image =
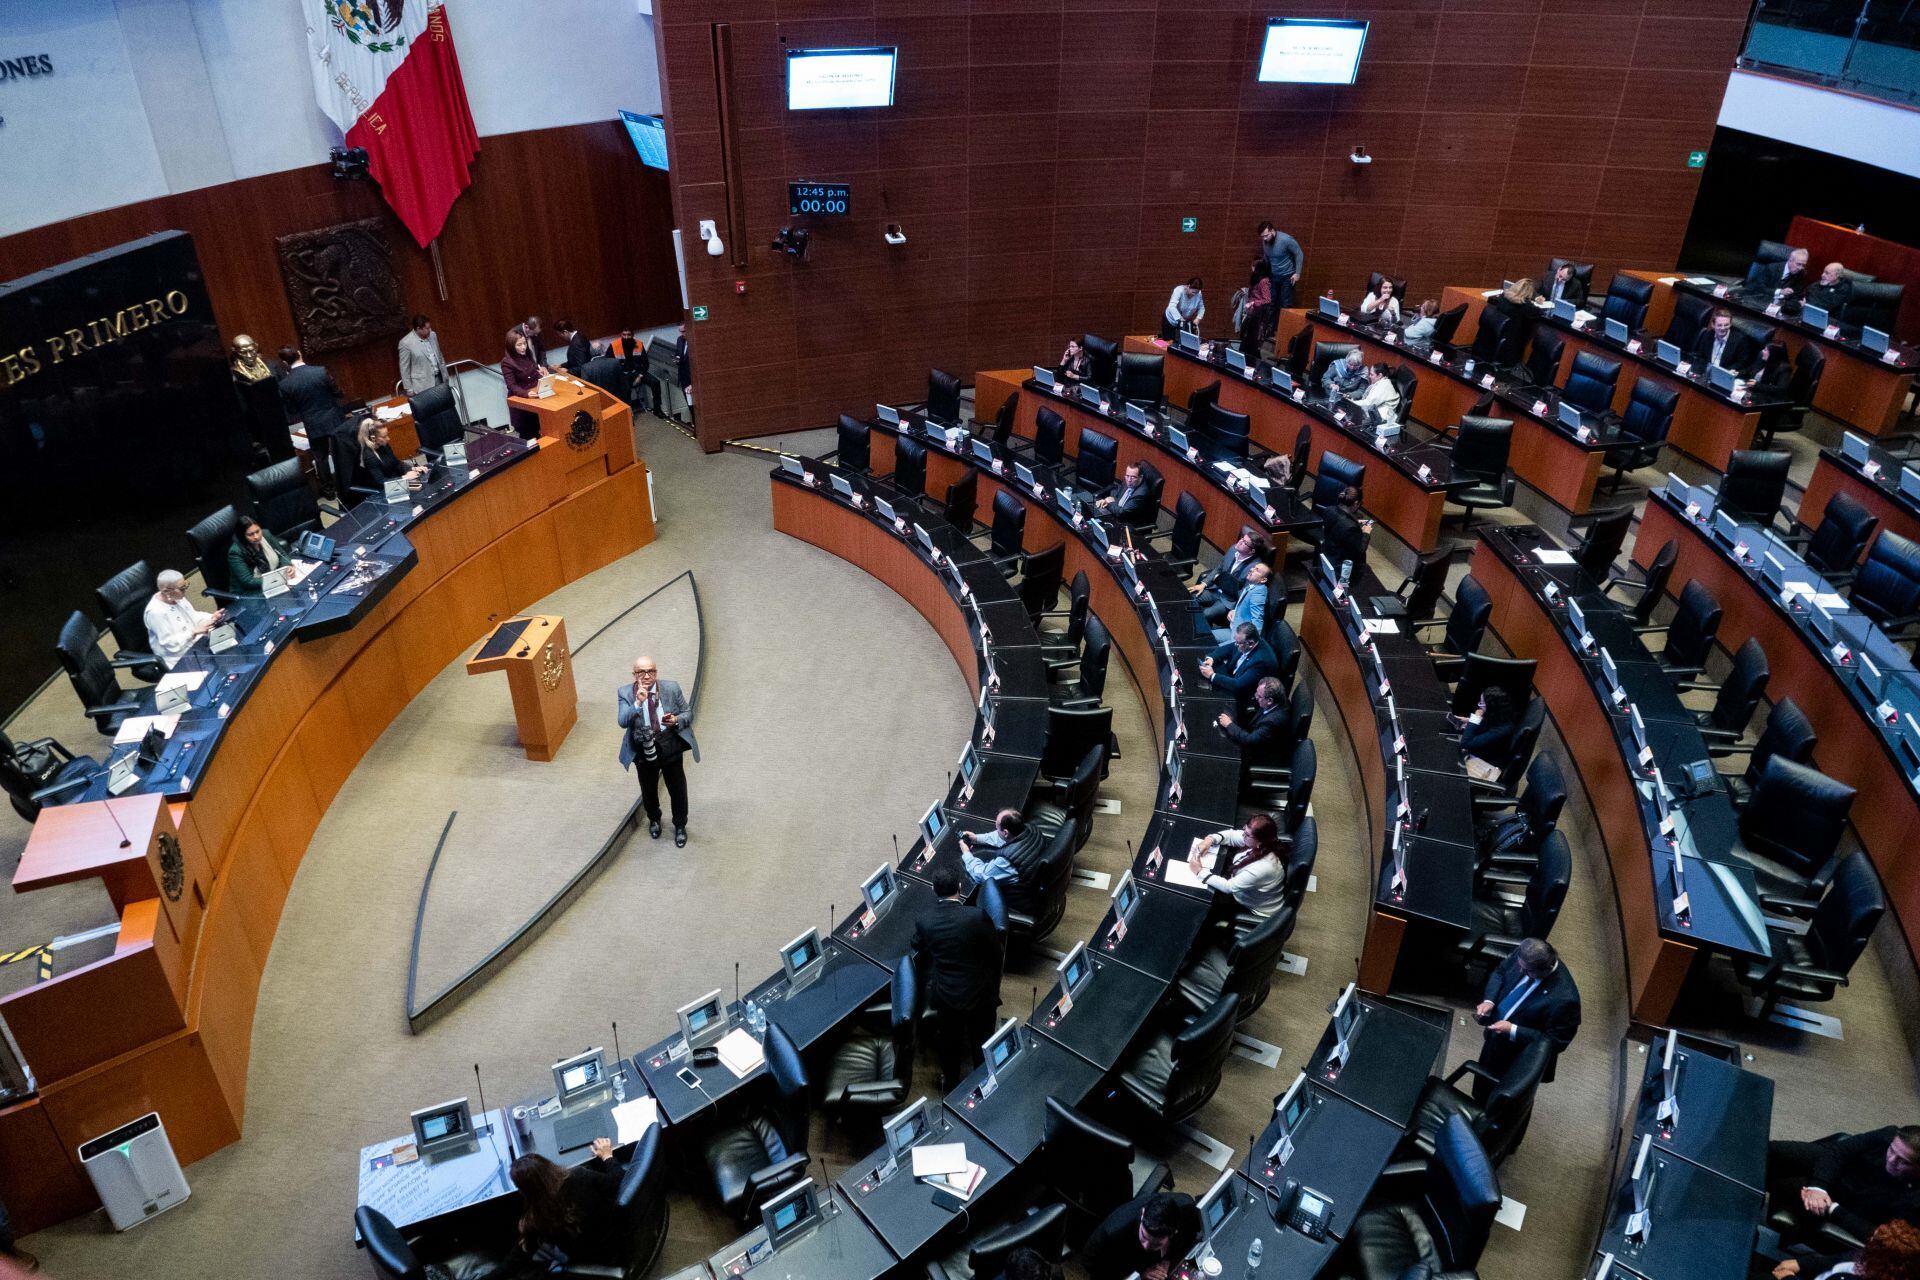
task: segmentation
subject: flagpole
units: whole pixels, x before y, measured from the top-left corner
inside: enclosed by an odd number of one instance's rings
[[[438,243],[437,235],[428,245],[428,249],[433,266],[434,274],[439,300],[443,303],[448,300],[448,296],[442,259]]]

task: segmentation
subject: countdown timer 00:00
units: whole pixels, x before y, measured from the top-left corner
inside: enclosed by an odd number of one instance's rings
[[[846,215],[849,209],[850,189],[849,184],[803,183],[789,183],[790,215]]]

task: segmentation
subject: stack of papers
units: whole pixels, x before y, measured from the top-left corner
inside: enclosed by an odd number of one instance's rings
[[[1397,620],[1390,618],[1367,618],[1362,620],[1367,634],[1374,635],[1386,634],[1390,635],[1399,634],[1400,630]]]
[[[612,1114],[617,1126],[617,1142],[621,1145],[637,1141],[649,1129],[658,1123],[658,1108],[656,1099],[651,1096],[641,1096],[613,1107]]]
[[[1166,884],[1197,888],[1202,887],[1203,882],[1191,869],[1185,860],[1168,858],[1164,865],[1163,879]]]
[[[747,1029],[736,1027],[715,1045],[722,1064],[738,1078],[744,1078],[763,1065],[765,1055],[761,1045]]]
[[[393,423],[406,416],[408,411],[404,406],[381,406],[373,409],[373,416],[379,421],[385,423]]]
[[[172,672],[163,676],[156,685],[156,693],[170,691],[176,688],[189,693],[198,690],[207,678],[209,671],[201,670],[188,672]]]
[[[985,1175],[984,1167],[967,1159],[964,1143],[916,1145],[911,1152],[914,1178],[964,1200],[969,1199]]]
[[[1575,557],[1570,553],[1563,550],[1547,548],[1536,548],[1535,555],[1542,564],[1551,565],[1570,565],[1575,563]]]
[[[129,717],[121,723],[113,741],[115,746],[139,743],[150,727],[159,729],[163,737],[171,739],[180,718],[178,713],[139,717]]]

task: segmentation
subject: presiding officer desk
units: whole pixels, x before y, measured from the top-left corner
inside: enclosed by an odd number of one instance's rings
[[[1709,955],[1716,952],[1741,960],[1761,960],[1772,953],[1753,871],[1738,855],[1737,817],[1711,769],[1708,749],[1692,711],[1682,705],[1672,677],[1648,653],[1624,611],[1540,529],[1517,526],[1483,530],[1471,570],[1493,599],[1492,627],[1513,656],[1536,661],[1535,686],[1562,735],[1598,822],[1621,911],[1632,1016],[1639,1021],[1667,1023],[1687,978],[1703,971]],[[1684,795],[1688,765],[1705,766],[1711,782],[1701,794]],[[1654,788],[1664,784],[1673,829],[1666,829]],[[1623,698],[1616,699],[1600,654],[1614,662]],[[1575,631],[1569,600],[1579,611],[1590,645]],[[1684,890],[1689,903],[1684,917],[1675,910],[1676,897]],[[1635,709],[1644,725],[1644,747],[1633,726]],[[1675,857],[1684,858],[1682,882],[1675,885]]]
[[[333,563],[285,596],[236,600],[231,607],[239,643],[219,655],[198,640],[175,671],[207,674],[184,708],[167,749],[128,792],[108,802],[100,779],[42,812],[15,874],[15,889],[96,877],[105,882],[122,928],[112,956],[7,996],[0,1010],[41,1084],[36,1098],[0,1112],[0,1190],[22,1230],[86,1210],[96,1199],[72,1157],[80,1143],[156,1109],[181,1160],[192,1162],[240,1137],[255,1000],[285,897],[316,825],[359,758],[418,691],[501,618],[652,540],[645,466],[635,461],[628,407],[595,391],[591,407],[602,430],[586,448],[548,437],[531,446],[501,433],[475,433],[466,467],[436,467],[406,505],[370,498],[324,531],[338,541]],[[154,691],[126,692],[141,714],[154,710]]]
[[[1684,504],[1664,490],[1649,498],[1633,551],[1633,560],[1644,567],[1669,540],[1678,548],[1672,583],[1703,582],[1724,610],[1716,641],[1730,651],[1757,637],[1771,664],[1770,696],[1790,695],[1812,724],[1818,739],[1814,764],[1823,773],[1857,789],[1849,820],[1873,862],[1912,954],[1920,961],[1920,858],[1914,834],[1920,826],[1920,712],[1920,677],[1908,653],[1852,608],[1789,548],[1750,524],[1739,522],[1736,543],[1715,531],[1714,491],[1694,486]],[[1879,709],[1884,703],[1898,716],[1899,724],[1889,725]],[[1764,562],[1771,554],[1786,571],[1781,575]],[[1782,603],[1789,583],[1795,587],[1792,603]]]

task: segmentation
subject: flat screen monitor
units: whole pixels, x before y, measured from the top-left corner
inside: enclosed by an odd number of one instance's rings
[[[883,864],[861,884],[862,897],[868,909],[877,913],[890,901],[897,889],[897,880],[892,866]]]
[[[1327,1057],[1328,1066],[1337,1069],[1347,1061],[1352,1051],[1352,1038],[1358,1022],[1359,1010],[1355,996],[1356,985],[1350,982],[1343,990],[1332,1011],[1333,1042]]]
[[[882,1123],[889,1157],[893,1161],[905,1155],[914,1145],[928,1134],[930,1127],[927,1100],[923,1096]]]
[[[1920,498],[1920,472],[1911,467],[1903,467],[1899,476],[1898,487],[1900,492],[1910,497]]]
[[[1264,83],[1352,84],[1355,80],[1369,26],[1367,20],[1270,18],[1256,79]]]
[[[784,946],[781,951],[781,962],[786,975],[791,980],[798,980],[812,974],[823,961],[824,955],[818,930],[810,928]]]
[[[1189,442],[1188,437],[1184,431],[1178,428],[1169,426],[1167,433],[1169,443],[1179,452],[1184,453],[1189,449]]]
[[[1341,311],[1340,304],[1333,296],[1321,296],[1318,300],[1318,310],[1321,315],[1331,318],[1337,318]]]
[[[927,848],[932,849],[947,826],[947,819],[938,801],[931,805],[920,821],[920,828]]]
[[[1003,1023],[983,1046],[983,1057],[990,1076],[997,1080],[1023,1049],[1023,1043],[1019,1035],[1019,1022],[1010,1018]]]
[[[1082,940],[1059,962],[1057,968],[1058,980],[1063,992],[1069,996],[1076,995],[1092,973],[1092,965],[1086,953],[1086,945]]]
[[[1276,1104],[1275,1117],[1279,1132],[1269,1151],[1267,1159],[1270,1164],[1284,1166],[1294,1150],[1294,1137],[1311,1104],[1311,1096],[1306,1087],[1306,1076],[1302,1070]]]
[[[1676,368],[1684,358],[1681,350],[1676,344],[1663,340],[1659,340],[1656,345],[1656,355],[1659,362]]]
[[[1871,327],[1864,327],[1860,339],[1861,345],[1868,350],[1877,353],[1885,353],[1890,347],[1890,334]]]
[[[1177,341],[1180,349],[1191,353],[1196,353],[1200,350],[1201,342],[1199,335],[1191,330],[1183,329],[1178,332]]]
[[[992,444],[976,437],[969,441],[971,452],[975,458],[982,462],[991,464],[994,458],[994,450]]]
[[[682,1035],[689,1048],[698,1049],[716,1042],[726,1034],[729,1024],[723,993],[717,989],[676,1011]]]
[[[1610,318],[1605,321],[1605,334],[1608,339],[1616,343],[1625,344],[1630,340],[1630,332],[1625,322],[1617,319]]]
[[[1281,392],[1291,394],[1294,386],[1294,381],[1289,371],[1278,366],[1270,367],[1270,378],[1274,387]]]
[[[1055,384],[1055,376],[1052,370],[1042,366],[1031,366],[1032,376],[1036,383],[1044,389],[1051,389]]]
[[[1584,425],[1584,420],[1580,409],[1569,401],[1561,400],[1557,406],[1557,414],[1560,421],[1565,425],[1573,429],[1577,430]]]
[[[664,171],[669,168],[665,125],[660,117],[621,110],[620,117],[644,165]]]
[[[1726,392],[1732,392],[1735,381],[1735,375],[1732,370],[1716,364],[1710,364],[1707,372],[1709,384],[1716,389]]]
[[[1870,444],[1865,438],[1852,432],[1844,432],[1841,450],[1843,457],[1856,463],[1864,464],[1870,459]]]
[[[854,496],[853,486],[848,479],[836,472],[830,474],[829,479],[833,489],[843,497],[850,499]]]
[[[469,1100],[463,1097],[411,1112],[411,1120],[416,1149],[424,1157],[452,1149],[465,1147],[474,1139]]]
[[[1140,901],[1141,891],[1130,870],[1123,874],[1112,894],[1113,909],[1116,919],[1124,922],[1128,921]]]
[[[1229,1167],[1200,1199],[1199,1208],[1204,1236],[1210,1241],[1230,1217],[1236,1207],[1236,1197],[1234,1193],[1235,1170]]]
[[[1655,1163],[1651,1155],[1652,1134],[1645,1134],[1642,1138],[1633,1166],[1631,1181],[1632,1208],[1626,1226],[1626,1234],[1635,1240],[1644,1241],[1650,1229],[1650,1209]]]
[[[895,407],[883,404],[876,404],[876,416],[879,421],[891,425],[898,426],[901,422],[900,414]]]
[[[1248,363],[1244,352],[1237,347],[1227,347],[1225,353],[1225,362],[1230,370],[1237,372],[1245,372]]]
[[[767,1234],[767,1245],[775,1251],[811,1226],[819,1217],[819,1209],[813,1180],[809,1178],[764,1203],[761,1208],[762,1222]]]
[[[1802,320],[1808,325],[1815,328],[1824,330],[1829,322],[1829,314],[1826,309],[1809,303],[1802,309]]]
[[[1151,420],[1146,412],[1140,405],[1130,402],[1125,405],[1125,414],[1127,421],[1131,424],[1139,427],[1146,428],[1152,425]]]
[[[936,549],[932,535],[924,526],[916,525],[914,530],[916,538],[928,553],[933,553]]]
[[[1552,302],[1552,314],[1555,319],[1565,322],[1571,322],[1574,318],[1576,309],[1572,302],[1565,299],[1559,299]]]
[[[604,1049],[594,1048],[575,1056],[553,1063],[551,1069],[557,1099],[563,1106],[583,1096],[598,1091],[605,1079]]]
[[[884,107],[893,105],[897,49],[893,47],[788,50],[788,110],[805,110]]]

